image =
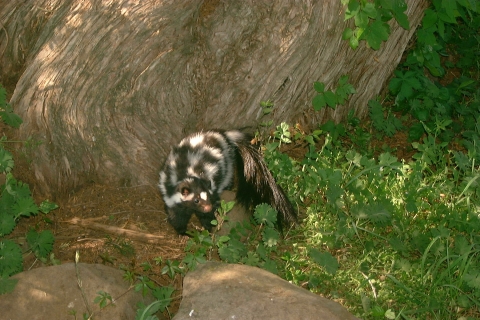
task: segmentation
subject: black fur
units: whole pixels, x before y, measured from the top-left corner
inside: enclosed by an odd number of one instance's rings
[[[237,178],[237,189],[236,200],[247,208],[260,203],[268,203],[278,211],[277,222],[281,230],[288,224],[296,223],[297,219],[296,212],[281,187],[277,185],[263,158],[256,147],[251,144],[251,137],[237,130],[227,131],[212,130],[193,134],[185,138],[171,151],[161,172],[159,186],[165,201],[169,222],[179,234],[185,234],[188,222],[193,214],[198,217],[203,227],[210,231],[212,226],[210,222],[215,219],[214,212],[218,207],[221,192],[232,187],[235,173]]]

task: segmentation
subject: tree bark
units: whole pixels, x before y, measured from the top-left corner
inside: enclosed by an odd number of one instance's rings
[[[378,94],[391,75],[416,27],[421,20],[427,1],[407,1],[411,29],[406,31],[392,21],[390,38],[377,52],[362,45],[354,51],[340,37],[348,22],[344,22],[344,8],[339,0],[222,1],[218,0],[190,1],[164,1],[104,0],[92,1],[28,0],[21,2],[0,0],[0,18],[3,23],[0,38],[0,63],[9,67],[1,70],[2,82],[7,76],[20,75],[11,102],[24,121],[19,134],[21,139],[30,138],[43,144],[32,149],[33,167],[39,188],[47,195],[79,187],[88,180],[116,184],[156,184],[159,169],[172,144],[176,143],[188,132],[215,127],[227,129],[255,125],[262,121],[260,101],[269,99],[275,103],[274,113],[269,116],[275,123],[286,121],[311,127],[328,119],[342,120],[351,108],[361,119],[367,112],[367,102]],[[314,80],[324,82],[328,88],[334,86],[342,75],[348,75],[357,92],[343,107],[314,112],[311,106]]]

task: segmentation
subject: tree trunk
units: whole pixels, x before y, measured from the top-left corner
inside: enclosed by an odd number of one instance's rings
[[[423,14],[427,1],[407,1],[411,30],[405,31],[392,21],[390,38],[377,52],[362,45],[354,51],[340,37],[348,22],[344,22],[344,8],[339,0],[214,1],[159,1],[107,0],[89,1],[31,0],[21,1],[0,0],[0,18],[3,23],[0,38],[0,56],[2,81],[8,77],[20,76],[11,101],[16,111],[25,121],[20,130],[20,138],[43,142],[33,149],[33,168],[40,188],[47,195],[80,186],[88,180],[117,184],[154,184],[163,161],[172,144],[178,142],[185,134],[195,130],[213,128],[233,128],[254,125],[261,121],[260,101],[271,99],[276,106],[271,117],[275,124],[284,120],[310,127],[327,119],[342,120],[352,107],[360,118],[367,114],[367,101],[378,94],[392,73]],[[342,75],[348,75],[357,92],[344,107],[314,112],[311,106],[314,80],[324,82],[328,88],[334,86]]]

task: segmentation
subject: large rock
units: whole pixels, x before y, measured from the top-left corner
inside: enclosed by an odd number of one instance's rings
[[[187,274],[184,280],[183,297],[179,311],[173,320],[186,319],[290,319],[342,320],[357,319],[338,303],[318,296],[306,290],[291,284],[275,275],[258,268],[241,265],[236,265],[214,262],[208,262],[201,265],[194,271]]]
[[[82,319],[87,310],[78,285],[75,267],[74,263],[69,263],[56,266],[38,268],[18,274],[13,277],[19,280],[13,292],[0,296],[0,318],[11,320],[37,319],[42,320],[47,319],[51,320],[60,319],[75,319],[72,314],[76,312],[76,319]],[[136,303],[142,300],[142,295],[132,290],[123,295],[129,289],[129,284],[123,280],[123,271],[102,265],[79,263],[79,275],[86,298],[91,309],[94,313],[94,319],[135,319]],[[103,291],[110,294],[114,299],[119,298],[115,302],[115,306],[107,306],[99,312],[99,306],[93,302],[99,291]],[[145,305],[151,301],[144,301]]]

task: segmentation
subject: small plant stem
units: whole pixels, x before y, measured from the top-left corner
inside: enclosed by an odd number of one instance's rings
[[[89,305],[84,291],[82,286],[82,282],[80,278],[79,270],[78,265],[79,257],[79,253],[77,249],[75,257],[75,267],[76,271],[77,283],[81,291],[82,297],[84,301],[84,303],[87,309],[88,314],[90,315],[88,319],[92,319],[91,318],[93,314],[92,313]]]

